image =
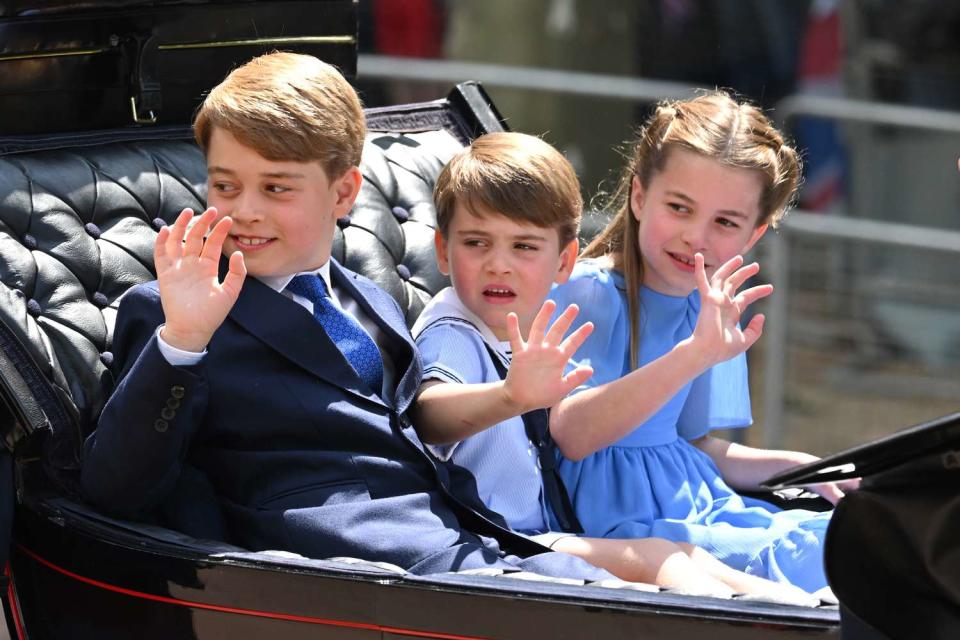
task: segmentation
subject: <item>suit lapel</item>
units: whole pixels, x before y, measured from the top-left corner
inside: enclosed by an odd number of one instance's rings
[[[331,258],[331,278],[335,285],[348,291],[366,313],[387,335],[390,339],[386,346],[395,367],[395,385],[393,403],[393,408],[402,413],[409,407],[420,384],[420,369],[415,346],[404,319],[395,302],[388,294],[371,282],[344,268]]]
[[[244,283],[239,297],[228,316],[251,334],[288,359],[322,380],[362,398],[384,405],[383,400],[363,383],[343,355],[307,310],[254,278],[250,277]]]

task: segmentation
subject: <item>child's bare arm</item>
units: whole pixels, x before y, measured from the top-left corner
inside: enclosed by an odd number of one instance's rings
[[[798,465],[809,463],[819,459],[811,454],[793,451],[753,448],[710,436],[705,436],[690,442],[709,456],[717,466],[723,479],[733,488],[747,491],[760,489],[760,483],[774,474]],[[859,481],[847,481],[843,483],[824,483],[808,487],[834,504],[844,496],[844,491],[854,489],[859,485]]]
[[[522,340],[516,314],[508,314],[508,329],[513,356],[506,380],[492,383],[459,384],[430,381],[422,385],[413,409],[414,423],[422,440],[429,444],[447,444],[458,442],[498,423],[531,410],[551,406],[592,375],[592,368],[582,366],[564,376],[564,371],[570,358],[592,330],[592,324],[586,323],[565,339],[563,335],[569,328],[578,311],[572,304],[548,329],[547,324],[556,304],[549,300],[540,310],[533,323],[526,341]]]
[[[764,285],[737,292],[746,280],[760,269],[756,264],[742,266],[742,257],[738,256],[720,267],[709,280],[706,275],[702,255],[696,254],[696,271],[701,300],[701,311],[693,335],[675,346],[670,352],[617,380],[561,400],[552,410],[550,422],[551,433],[561,452],[569,459],[578,460],[622,438],[653,415],[686,384],[712,366],[737,355],[751,346],[762,334],[763,316],[758,314],[742,331],[738,324],[743,311],[753,302],[770,294],[773,287]]]
[[[707,368],[701,357],[686,345],[677,345],[671,352],[621,378],[601,386],[587,389],[564,399],[554,406],[550,415],[550,429],[552,437],[565,457],[572,460],[579,460],[622,438],[653,415],[690,380]]]
[[[421,385],[415,404],[411,410],[415,427],[422,441],[427,444],[442,445],[459,442],[522,411],[514,406],[504,391],[502,382],[471,384],[461,384],[430,380]]]
[[[223,243],[232,224],[230,217],[224,217],[213,228],[208,237],[203,238],[217,214],[216,209],[208,208],[188,231],[188,225],[193,216],[192,210],[185,208],[172,226],[161,228],[155,243],[154,258],[165,321],[161,336],[167,344],[185,351],[200,352],[204,350],[213,334],[223,321],[239,295],[246,271],[242,255],[238,252],[230,256],[229,271],[223,283],[219,283],[218,268]]]

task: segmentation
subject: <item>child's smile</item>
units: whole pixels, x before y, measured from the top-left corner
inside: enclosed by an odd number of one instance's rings
[[[269,238],[245,236],[234,234],[230,234],[230,238],[237,244],[241,251],[248,252],[266,248],[267,245],[275,240],[274,238]]]

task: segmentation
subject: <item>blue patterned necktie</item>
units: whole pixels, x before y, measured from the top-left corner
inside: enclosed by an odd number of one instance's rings
[[[330,299],[324,279],[316,275],[296,275],[286,288],[293,293],[309,300],[314,304],[313,315],[362,380],[377,394],[381,393],[383,374],[383,367],[381,355],[373,339],[352,316],[335,306]]]

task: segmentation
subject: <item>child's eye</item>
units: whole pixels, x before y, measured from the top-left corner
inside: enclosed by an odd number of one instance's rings
[[[732,228],[736,229],[740,227],[740,225],[734,221],[728,218],[721,217],[717,219],[717,223],[723,227]]]
[[[232,192],[236,190],[235,186],[229,183],[223,182],[215,182],[212,184],[212,188],[219,193],[223,193],[224,194]]]
[[[523,251],[537,251],[538,247],[537,246],[525,243],[518,243],[514,245],[515,249]]]
[[[668,207],[675,211],[679,213],[689,213],[690,211],[689,207],[685,204],[674,202],[668,202]]]
[[[278,194],[287,192],[292,190],[290,188],[282,185],[270,184],[265,187],[265,190],[270,193]]]
[[[482,247],[486,246],[485,241],[478,239],[468,239],[464,241],[465,245],[469,247]]]

